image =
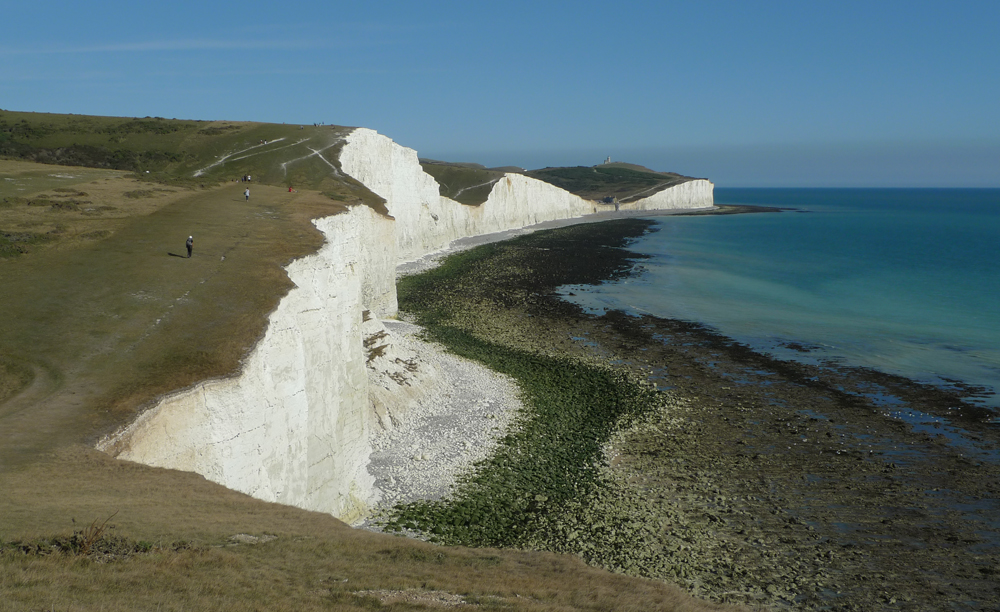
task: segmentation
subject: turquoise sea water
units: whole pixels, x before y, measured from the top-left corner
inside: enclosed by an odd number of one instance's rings
[[[704,323],[733,338],[783,358],[813,361],[831,359],[946,386],[956,382],[985,387],[988,394],[971,401],[996,408],[1000,403],[1000,309],[1000,189],[716,189],[715,198],[718,204],[746,204],[793,208],[798,212],[689,217],[656,217],[659,229],[636,242],[631,250],[652,256],[641,263],[644,272],[626,280],[594,287],[566,287],[562,293],[584,307],[596,311],[612,308]],[[796,343],[811,347],[811,351],[792,350]]]

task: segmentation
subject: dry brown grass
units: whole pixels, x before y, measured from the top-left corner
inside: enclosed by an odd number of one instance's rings
[[[52,249],[71,249],[83,243],[107,238],[131,219],[149,214],[187,195],[187,190],[170,187],[153,189],[119,171],[50,166],[11,160],[0,160],[0,202],[7,201],[0,209],[0,231],[30,232],[47,236],[50,240],[29,249],[29,253]],[[149,192],[142,197],[128,197],[137,190]]]
[[[383,599],[387,610],[403,610],[432,605],[443,593],[462,598],[466,606],[488,609],[547,610],[698,610],[731,609],[704,604],[666,584],[615,575],[585,565],[577,558],[540,553],[439,547],[417,541],[352,529],[329,516],[258,501],[207,481],[198,475],[122,462],[85,447],[71,447],[24,468],[0,472],[0,541],[66,534],[73,530],[72,518],[83,523],[118,512],[108,527],[109,532],[154,543],[153,552],[103,564],[84,556],[0,553],[0,610],[216,610],[220,609],[277,610],[366,609]],[[238,534],[277,536],[257,544],[242,544],[231,537]]]
[[[253,185],[251,202],[245,202],[240,184],[230,183],[204,189],[143,187],[153,194],[137,198],[124,195],[138,190],[136,180],[106,175],[92,182],[75,184],[71,188],[116,211],[96,220],[78,211],[56,210],[22,203],[0,209],[0,227],[43,222],[55,214],[66,227],[60,238],[12,259],[0,260],[0,282],[5,294],[0,309],[0,390],[7,399],[0,406],[0,463],[29,460],[33,454],[74,441],[88,440],[130,418],[138,408],[158,395],[207,378],[230,374],[263,332],[267,316],[291,285],[282,267],[293,259],[317,250],[324,238],[311,224],[310,219],[343,211],[344,205],[315,192],[290,193],[284,188]],[[18,196],[33,201],[42,196],[64,195],[47,184],[43,190]],[[108,235],[96,240],[82,239],[97,222]],[[195,236],[194,258],[187,259],[184,242],[189,233]],[[49,174],[69,174],[73,169],[44,168]]]

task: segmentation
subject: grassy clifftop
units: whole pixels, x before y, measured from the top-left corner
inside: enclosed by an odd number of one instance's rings
[[[345,205],[367,205],[385,213],[383,200],[339,171],[338,152],[349,129],[340,127],[78,116],[0,111],[0,335],[0,462],[20,463],[69,441],[83,442],[123,421],[156,395],[211,377],[231,374],[263,331],[269,313],[290,286],[282,266],[319,248],[323,239],[309,221],[342,211]],[[194,258],[187,259],[184,243],[189,234],[195,237]],[[253,195],[248,202],[242,191],[249,186]],[[251,183],[239,182],[245,174],[254,177]]]
[[[515,167],[490,168],[470,163],[452,163],[426,159],[421,159],[421,167],[440,184],[440,194],[466,205],[479,205],[486,201],[494,184],[506,173],[519,173],[548,183],[588,200],[601,200],[611,197],[623,203],[641,199],[693,179],[676,173],[654,171],[639,165],[621,162],[602,164],[590,167],[551,167],[527,171]]]
[[[50,164],[131,171],[146,179],[177,184],[195,185],[232,181],[249,174],[258,183],[342,194],[344,187],[351,186],[355,199],[371,204],[378,200],[354,180],[341,174],[337,160],[349,128],[340,126],[294,125],[223,121],[190,121],[155,117],[127,118],[17,112],[0,110],[0,157]]]
[[[230,181],[249,174],[257,182],[326,191],[353,184],[359,198],[372,197],[354,181],[340,174],[336,160],[349,128],[329,125],[284,125],[246,122],[177,120],[157,117],[125,118],[16,112],[0,110],[0,157],[54,164],[132,171],[152,180],[187,183]],[[469,163],[453,163],[422,159],[421,166],[440,183],[440,194],[470,206],[484,203],[494,183],[507,172],[519,172],[549,183],[587,199],[599,200],[611,196],[623,202],[646,197],[693,178],[627,163],[611,163],[588,167],[552,167],[527,171],[514,168],[491,168]]]
[[[495,183],[505,175],[505,169],[489,169],[477,164],[463,163],[453,163],[422,159],[420,161],[423,170],[438,182],[440,195],[444,196],[463,204],[475,206],[484,203],[487,199]]]
[[[625,163],[611,163],[588,167],[583,166],[573,167],[547,168],[525,172],[527,176],[550,183],[586,199],[599,200],[609,197],[615,198],[623,203],[648,197],[658,192],[693,179],[689,177],[669,172],[657,172],[641,166]]]

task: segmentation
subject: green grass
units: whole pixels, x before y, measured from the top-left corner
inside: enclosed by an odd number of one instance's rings
[[[314,190],[343,192],[345,186],[351,186],[350,198],[376,207],[381,200],[352,179],[331,172],[348,129],[340,126],[285,125],[226,121],[193,121],[147,117],[141,119],[0,111],[0,157],[51,164],[122,170],[138,173],[142,179],[184,186],[212,185],[250,175],[259,183]]]
[[[657,192],[692,179],[674,173],[656,172],[631,164],[618,163],[586,167],[545,168],[526,172],[527,176],[544,181],[587,199],[598,200],[608,197],[614,197],[624,202],[633,197],[638,198],[647,197]]]
[[[6,295],[0,306],[0,360],[13,365],[0,370],[0,389],[9,399],[0,405],[0,459],[23,461],[49,447],[93,437],[124,420],[157,395],[209,377],[231,374],[262,332],[267,315],[290,285],[281,266],[318,248],[322,239],[309,220],[343,210],[344,205],[367,205],[385,213],[383,200],[338,171],[338,154],[347,130],[339,127],[77,116],[0,111],[0,154],[16,159],[0,163],[0,284]],[[169,254],[185,254],[184,239],[195,234],[195,257],[189,261]],[[238,178],[253,175],[251,202],[245,202]],[[57,160],[79,165],[72,167],[53,165]]]
[[[427,609],[431,592],[438,591],[462,597],[472,608],[538,611],[593,610],[681,610],[693,612],[720,608],[692,599],[671,585],[616,575],[586,566],[576,556],[435,546],[424,542],[351,529],[328,515],[262,502],[226,489],[193,474],[116,461],[90,448],[66,448],[20,469],[0,472],[0,610],[113,611],[142,610],[354,610],[363,609],[408,610]],[[77,534],[97,521],[98,525],[117,512],[107,525],[106,539],[83,555]],[[402,593],[414,599],[414,603],[384,603],[379,591]],[[259,538],[258,543],[243,543],[240,533]]]
[[[421,167],[438,182],[440,195],[450,198],[467,205],[479,205],[485,202],[489,195],[495,182],[504,176],[504,172],[477,167],[471,167],[467,164],[452,164],[422,160]]]
[[[37,194],[50,190],[54,192],[64,189],[71,189],[75,186],[99,180],[121,177],[125,173],[97,169],[78,167],[55,167],[47,165],[33,164],[9,161],[4,164],[2,171],[3,178],[0,182],[0,202],[22,197],[26,194]]]
[[[0,258],[10,258],[19,256],[25,254],[30,251],[31,247],[45,244],[55,239],[53,236],[36,232],[28,232],[24,231],[20,232],[0,231]]]
[[[5,426],[0,434],[0,458],[17,461],[53,445],[88,438],[128,418],[144,403],[159,394],[210,377],[231,374],[262,333],[267,315],[290,285],[282,265],[319,247],[323,238],[308,222],[308,217],[339,212],[342,206],[317,194],[291,194],[279,187],[256,186],[250,202],[246,203],[238,186],[179,192],[170,203],[149,213],[121,220],[121,226],[104,239],[81,240],[64,248],[49,248],[0,264],[0,283],[8,293],[0,305],[0,357],[38,373],[58,372],[35,377],[45,401],[20,410],[21,403],[0,406]],[[188,234],[196,236],[194,257],[187,260],[184,243]]]

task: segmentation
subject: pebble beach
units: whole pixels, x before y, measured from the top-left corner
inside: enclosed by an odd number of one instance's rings
[[[379,496],[378,508],[387,509],[399,503],[406,503],[421,499],[437,500],[449,493],[458,476],[471,468],[474,463],[488,457],[495,447],[498,439],[507,431],[521,407],[518,387],[514,381],[473,361],[450,354],[439,344],[421,340],[421,327],[404,321],[386,321],[394,345],[420,355],[421,367],[436,369],[440,375],[426,395],[410,406],[407,416],[391,429],[377,431],[372,438],[373,450],[368,470],[375,478]]]

